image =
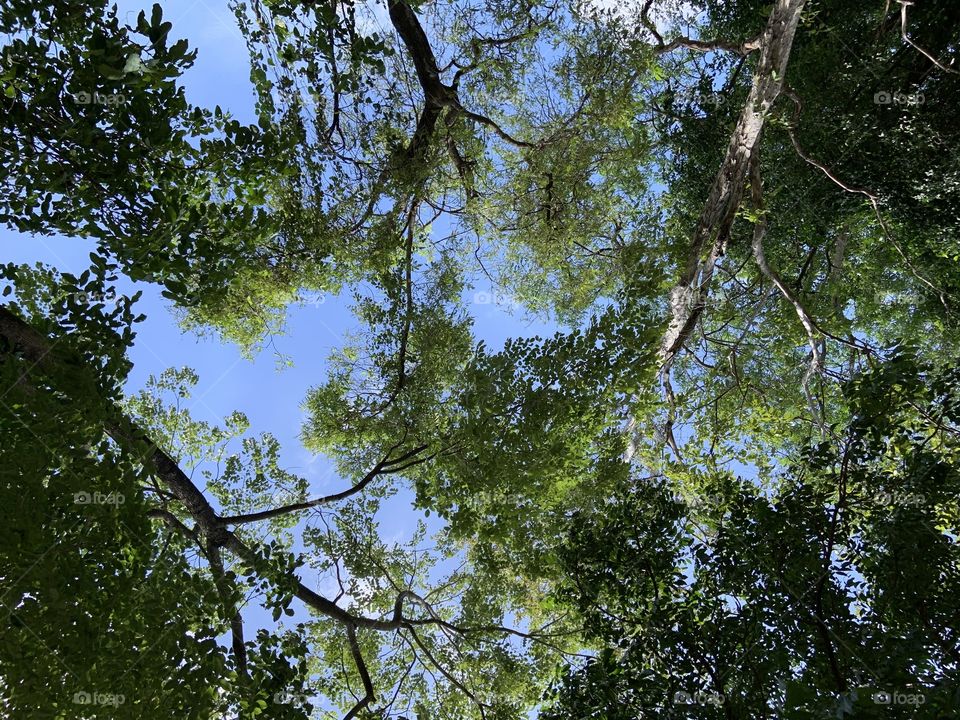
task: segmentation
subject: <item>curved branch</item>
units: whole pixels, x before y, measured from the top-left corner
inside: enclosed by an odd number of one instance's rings
[[[822,374],[824,367],[823,352],[821,342],[815,335],[815,323],[797,295],[786,284],[781,277],[767,262],[763,248],[763,240],[766,230],[766,219],[762,193],[762,184],[759,163],[759,153],[756,149],[750,161],[750,176],[751,192],[754,210],[760,214],[755,223],[752,240],[752,249],[755,260],[761,272],[781,293],[793,306],[806,332],[811,352],[811,362],[803,377],[801,383],[814,422],[821,432],[825,432],[823,415],[810,389],[810,381],[815,374]]]
[[[437,670],[452,684],[471,700],[477,707],[482,720],[485,720],[486,716],[485,710],[489,706],[479,700],[475,694],[464,685],[434,657],[432,653],[420,639],[416,632],[413,628],[407,628],[414,642]]]
[[[819,349],[816,335],[816,325],[797,294],[784,282],[778,272],[771,267],[766,259],[763,247],[763,241],[766,230],[766,219],[762,191],[762,183],[760,171],[759,152],[755,151],[750,161],[750,181],[753,206],[759,217],[754,226],[752,241],[752,249],[755,260],[763,275],[774,284],[781,293],[793,306],[806,332],[812,355],[812,366],[815,372],[821,372],[825,363]]]
[[[681,36],[666,43],[657,28],[655,22],[648,17],[654,0],[646,0],[640,14],[641,23],[653,36],[657,43],[653,49],[655,54],[659,55],[668,53],[679,48],[683,48],[703,52],[708,52],[720,50],[732,52],[744,56],[760,48],[761,36],[757,36],[741,43],[736,43],[718,39],[714,40],[699,40]]]
[[[190,528],[183,523],[172,513],[166,510],[158,508],[147,510],[147,517],[161,520],[177,532],[185,537],[194,541],[198,544],[202,544],[200,535],[192,528]]]
[[[908,20],[907,15],[908,11],[908,7],[915,3],[911,0],[898,0],[901,6],[901,35],[904,41],[913,47],[926,57],[937,67],[945,72],[953,74],[960,74],[960,71],[945,66],[936,59],[933,55],[917,44],[908,36],[907,31]]]
[[[493,120],[487,117],[463,108],[458,104],[459,110],[465,117],[477,123],[491,128],[498,136],[506,142],[516,147],[520,148],[533,149],[538,147],[537,143],[532,143],[520,140],[515,138],[508,133],[497,123]]]
[[[847,193],[864,195],[869,202],[885,238],[892,244],[915,278],[935,292],[948,315],[952,314],[944,292],[919,273],[911,262],[903,249],[891,233],[880,211],[879,202],[874,194],[863,188],[851,186],[842,181],[827,167],[807,154],[800,145],[796,137],[795,130],[802,108],[801,100],[791,89],[786,88],[785,93],[794,102],[795,110],[793,124],[787,126],[787,131],[796,152],[804,161],[820,170],[833,182]]]
[[[232,516],[223,516],[219,518],[222,523],[233,525],[255,522],[339,501],[361,492],[371,481],[380,475],[396,472],[410,466],[401,464],[425,450],[429,446],[422,444],[392,460],[389,458],[398,445],[393,446],[382,460],[377,463],[363,478],[350,488],[339,492],[299,503],[294,503],[279,507],[257,512]]]
[[[421,152],[432,136],[443,108],[451,108],[478,123],[491,128],[500,137],[507,142],[521,148],[533,148],[537,145],[514,138],[489,117],[466,110],[461,104],[455,84],[448,86],[441,81],[439,68],[430,43],[413,9],[405,2],[393,0],[389,3],[389,12],[392,24],[400,37],[415,68],[418,80],[424,93],[424,108],[420,116],[416,131],[407,151],[408,157],[414,157]]]

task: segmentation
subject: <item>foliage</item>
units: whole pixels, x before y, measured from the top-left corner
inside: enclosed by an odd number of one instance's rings
[[[953,365],[932,366],[902,348],[844,388],[854,417],[827,442],[812,442],[788,469],[773,493],[727,471],[706,474],[697,497],[683,496],[684,482],[674,475],[640,480],[620,491],[610,505],[575,516],[564,554],[567,581],[563,593],[579,605],[602,650],[581,668],[564,676],[554,689],[554,708],[543,717],[681,717],[693,703],[704,717],[941,717],[957,706],[957,640],[953,622],[958,563],[956,538],[958,373]],[[908,706],[887,707],[883,694],[915,698]]]

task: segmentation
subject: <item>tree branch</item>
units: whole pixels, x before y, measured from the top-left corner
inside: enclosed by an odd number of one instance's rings
[[[461,107],[460,112],[467,118],[479,124],[489,127],[502,139],[508,143],[516,147],[529,149],[538,148],[537,144],[524,141],[515,138],[508,133],[497,123],[493,120],[487,117],[471,111],[466,110]]]
[[[414,629],[411,626],[408,630],[414,642],[437,670],[452,684],[471,700],[477,707],[482,720],[485,720],[486,716],[485,710],[488,706],[477,698],[475,694],[464,685],[449,671],[437,660],[431,652],[421,640]]]
[[[796,29],[805,0],[779,0],[774,8],[762,37],[760,59],[754,80],[736,127],[729,141],[726,156],[714,180],[694,232],[685,267],[678,284],[671,293],[672,318],[661,349],[662,365],[668,368],[679,349],[690,335],[704,309],[715,264],[724,253],[735,214],[741,198],[749,160],[766,121],[768,112],[780,93]],[[701,261],[703,247],[712,236],[714,241],[707,261]]]
[[[223,600],[225,610],[230,617],[232,641],[232,647],[239,677],[245,683],[249,680],[246,649],[244,639],[243,621],[240,609],[231,601],[231,589],[227,579],[220,549],[214,542],[208,542],[206,553],[214,578],[215,583]]]
[[[225,548],[256,572],[262,571],[263,558],[226,526],[228,519],[219,516],[203,494],[177,464],[135,425],[119,407],[113,406],[102,428],[122,449],[135,453],[170,491],[194,520],[196,526],[189,528],[168,510],[156,508],[147,511],[149,516],[161,520],[205,549],[215,575],[219,575],[224,566],[219,549]],[[421,597],[411,590],[400,591],[395,600],[392,617],[385,619],[356,615],[304,585],[291,570],[282,580],[304,604],[323,615],[343,625],[365,689],[365,695],[346,717],[354,718],[374,699],[372,683],[356,638],[356,629],[363,628],[381,631],[395,631],[403,629],[415,634],[414,626],[431,626],[450,629],[456,628],[438,616]],[[36,368],[45,373],[47,380],[55,376],[60,364],[71,360],[51,340],[22,320],[5,306],[0,306],[0,355],[15,354],[32,364],[24,376]],[[418,447],[390,460],[389,455],[379,464],[383,473],[409,466],[413,457],[425,448]],[[247,667],[241,626],[235,613],[232,623],[234,649],[239,668]],[[404,605],[409,598],[426,607],[431,617],[409,620],[404,615]],[[355,487],[327,498],[344,497],[362,489],[360,481]],[[86,382],[92,380],[89,366],[79,365],[79,371]],[[476,697],[453,677],[449,680],[477,703]],[[70,395],[77,393],[77,386],[57,388]],[[500,627],[503,632],[522,633]],[[372,479],[373,472],[364,477]]]
[[[147,511],[146,516],[161,520],[177,532],[185,537],[194,541],[199,545],[202,545],[201,537],[194,529],[190,528],[183,523],[172,513],[163,509],[155,508]]]
[[[674,359],[694,330],[705,307],[716,262],[724,255],[737,209],[741,200],[748,164],[766,120],[769,110],[781,92],[794,38],[805,0],[777,0],[759,42],[760,56],[751,89],[729,142],[724,160],[715,177],[693,233],[686,261],[678,283],[670,293],[670,320],[660,348],[661,382],[666,393],[669,387],[669,375]],[[635,452],[636,440],[631,437],[624,458],[629,460]],[[709,241],[712,247],[706,260],[702,260],[703,250]],[[649,10],[649,0],[644,7]]]
[[[781,293],[793,306],[805,330],[811,350],[811,363],[802,380],[803,387],[814,421],[821,430],[825,430],[824,419],[817,406],[809,387],[810,380],[814,375],[823,373],[824,361],[820,343],[816,335],[816,325],[797,294],[793,292],[766,260],[763,248],[763,241],[767,224],[763,199],[759,151],[757,147],[750,159],[750,180],[753,208],[759,215],[754,226],[752,245],[753,254],[756,262],[763,275],[774,284]]]
[[[356,629],[354,625],[348,623],[346,626],[346,631],[352,655],[364,687],[365,694],[344,717],[344,720],[351,720],[357,716],[367,705],[376,699],[370,675],[361,651],[356,635]]]
[[[960,74],[960,71],[948,67],[939,62],[933,55],[917,44],[907,35],[908,16],[908,7],[915,3],[911,0],[898,0],[901,6],[901,35],[904,40],[926,57],[937,67],[945,72],[953,74]]]
[[[655,54],[659,55],[666,54],[679,48],[683,48],[703,52],[708,52],[720,50],[733,52],[744,57],[759,48],[761,44],[761,36],[757,36],[741,43],[736,43],[718,39],[714,40],[703,40],[693,39],[681,36],[666,43],[657,28],[655,22],[648,17],[654,0],[647,0],[641,10],[640,18],[643,25],[653,36],[657,43],[653,49]]]
[[[219,519],[226,524],[235,525],[255,522],[339,501],[361,492],[373,479],[382,474],[397,472],[397,466],[420,453],[428,447],[425,443],[392,460],[389,458],[398,445],[393,446],[381,460],[359,481],[351,487],[340,492],[299,503],[295,503],[258,512],[232,516],[224,516]],[[409,463],[400,468],[409,467]]]
[[[795,105],[795,111],[792,126],[788,125],[787,130],[793,146],[798,155],[806,162],[820,170],[833,182],[847,193],[864,195],[869,202],[884,236],[894,247],[907,266],[913,276],[936,293],[948,315],[952,315],[945,293],[918,272],[899,243],[891,233],[881,213],[877,197],[872,193],[864,188],[851,186],[843,182],[827,167],[807,154],[800,145],[795,133],[795,129],[802,111],[802,103],[798,95],[789,88],[784,91]]]

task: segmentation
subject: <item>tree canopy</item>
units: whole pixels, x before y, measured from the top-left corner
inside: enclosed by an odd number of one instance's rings
[[[0,707],[9,718],[222,718],[511,719],[952,717],[960,704],[960,127],[960,5],[944,0],[471,1],[235,0],[229,4],[247,46],[256,123],[189,102],[183,81],[201,49],[159,3],[127,18],[107,2],[0,0],[0,224],[24,236],[61,235],[91,244],[88,269],[78,275],[50,265],[1,265],[0,346]],[[350,296],[356,323],[304,394],[301,445],[334,461],[344,489],[322,496],[282,462],[278,438],[238,411],[214,425],[182,409],[198,377],[190,368],[158,368],[144,388],[127,382],[138,323],[149,322],[120,280],[158,284],[187,332],[210,332],[256,356],[295,303],[316,292]],[[470,299],[486,285],[556,331],[491,346],[476,336]],[[402,543],[379,532],[377,513],[406,497],[417,524]],[[332,593],[310,587],[307,570],[335,578]],[[273,620],[252,630],[252,606]]]

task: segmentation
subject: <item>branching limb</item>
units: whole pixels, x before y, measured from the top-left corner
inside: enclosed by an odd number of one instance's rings
[[[668,367],[693,330],[705,306],[714,267],[718,258],[724,254],[735,214],[741,198],[749,161],[767,119],[767,113],[781,92],[789,56],[804,0],[779,0],[772,13],[762,37],[759,65],[746,102],[730,140],[724,160],[714,180],[696,226],[680,281],[671,294],[672,317],[661,352],[663,366]],[[712,237],[712,248],[707,261],[702,260],[703,248]]]
[[[123,449],[140,458],[153,475],[161,481],[195,522],[194,528],[189,528],[172,513],[164,509],[150,509],[150,516],[161,520],[205,548],[215,574],[224,566],[220,553],[221,548],[229,551],[257,573],[263,566],[262,556],[227,527],[226,519],[219,516],[201,491],[175,462],[118,407],[113,407],[109,419],[104,421],[104,431]],[[473,693],[443,668],[416,635],[415,627],[431,626],[460,633],[465,631],[441,619],[418,594],[408,590],[398,593],[391,618],[384,619],[354,614],[304,585],[291,571],[283,580],[291,587],[294,596],[310,608],[343,626],[365,689],[365,695],[346,717],[354,718],[374,699],[372,683],[356,639],[356,631],[361,628],[382,631],[404,631],[412,634],[423,652],[451,682],[477,704],[482,715],[485,707]],[[58,375],[64,363],[71,363],[71,356],[60,351],[56,343],[29,325],[4,306],[0,307],[0,353],[17,355],[30,366],[29,375],[35,370],[44,373],[43,382]],[[414,456],[423,451],[422,446],[395,458],[381,461],[381,472],[392,472],[416,462]],[[425,606],[430,617],[410,620],[404,616],[404,604],[408,599]],[[243,644],[241,627],[234,621],[234,646],[239,666],[245,667],[245,653],[239,649]],[[78,365],[85,383],[90,380],[88,366]],[[329,498],[343,497],[360,490],[355,487]],[[522,635],[520,631],[498,628],[504,632]],[[480,632],[481,627],[468,630]]]
[[[147,511],[146,516],[161,520],[173,529],[183,536],[201,545],[201,538],[195,529],[190,528],[183,523],[172,513],[163,509],[155,508]]]
[[[734,219],[742,196],[749,160],[757,144],[771,107],[781,92],[793,41],[805,0],[777,0],[759,42],[760,57],[752,86],[728,145],[724,160],[715,177],[693,233],[685,264],[678,283],[670,293],[670,320],[662,341],[660,353],[660,377],[668,405],[672,404],[669,374],[676,356],[693,332],[706,305],[716,263],[725,253]],[[672,418],[668,415],[664,436],[669,441],[672,436]],[[703,251],[709,242],[710,250],[707,258],[703,261]],[[644,17],[652,2],[648,0],[644,7]],[[633,449],[628,447],[628,455],[633,455]],[[654,36],[659,37],[654,26]]]
[[[416,632],[413,628],[407,628],[414,643],[438,671],[453,685],[472,701],[476,706],[480,715],[482,720],[485,720],[486,716],[485,710],[489,707],[483,702],[448,670],[436,658],[422,641]]]
[[[521,148],[533,148],[537,145],[514,138],[492,119],[464,108],[461,103],[456,88],[456,79],[453,85],[445,85],[440,78],[440,72],[433,50],[414,10],[405,2],[393,0],[389,3],[389,12],[392,24],[400,37],[415,68],[418,80],[424,93],[424,105],[416,131],[407,151],[408,157],[415,157],[422,152],[431,139],[437,122],[443,109],[448,108],[477,123],[489,127],[504,141]]]
[[[479,124],[489,127],[504,141],[516,147],[521,148],[533,149],[540,146],[536,143],[532,143],[520,140],[512,136],[508,133],[497,123],[493,120],[480,114],[461,108],[459,108],[463,116]]]
[[[441,79],[441,72],[428,38],[413,8],[401,0],[388,0],[388,7],[390,20],[414,66],[418,82],[424,94],[424,104],[418,116],[417,125],[405,151],[405,159],[416,161],[423,158],[435,139],[437,125],[445,111],[459,117],[465,117],[490,128],[506,142],[522,148],[533,148],[537,145],[519,140],[510,135],[495,121],[483,115],[466,110],[460,102],[457,89],[457,83],[462,73],[458,73],[452,85],[445,84]],[[391,161],[379,174],[369,191],[370,196],[365,209],[358,220],[348,229],[348,234],[358,231],[372,214],[387,185],[387,181],[397,165]],[[462,176],[469,164],[448,141],[448,150],[451,154],[454,164]]]
[[[759,37],[752,38],[741,43],[737,43],[720,40],[700,40],[683,37],[672,39],[669,43],[656,47],[654,51],[657,55],[666,54],[680,48],[688,49],[703,52],[711,52],[721,50],[735,53],[742,56],[746,56],[759,48]]]

